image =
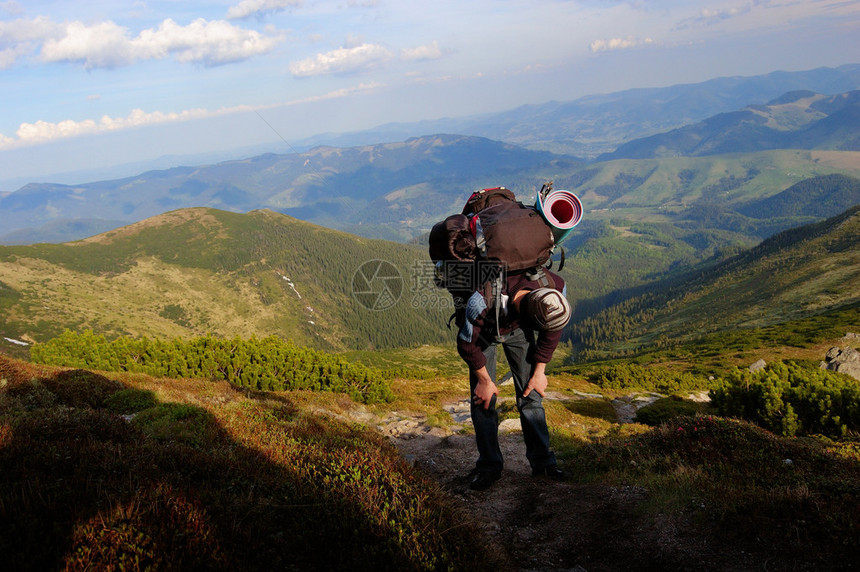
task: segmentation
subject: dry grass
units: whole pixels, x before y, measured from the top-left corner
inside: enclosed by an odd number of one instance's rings
[[[260,332],[289,330],[291,326],[302,327],[311,317],[326,331],[326,316],[309,315],[304,302],[295,297],[284,296],[273,304],[264,304],[255,286],[250,282],[216,274],[206,270],[181,267],[165,263],[153,257],[139,259],[126,271],[112,275],[87,275],[38,259],[19,258],[13,263],[0,264],[0,281],[26,296],[16,308],[23,308],[27,316],[18,316],[14,307],[6,321],[26,323],[29,327],[44,322],[75,325],[76,329],[92,329],[113,337],[132,333],[137,337],[147,336],[157,338],[192,337],[211,333],[224,337],[238,336],[245,338]],[[159,315],[170,305],[179,306],[189,313],[185,320],[175,320]],[[28,339],[40,338],[39,334],[32,331],[22,335]],[[210,321],[209,316],[219,316],[216,322]]]

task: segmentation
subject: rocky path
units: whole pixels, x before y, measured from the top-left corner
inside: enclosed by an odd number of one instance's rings
[[[518,420],[509,420],[500,425],[500,443],[505,459],[503,477],[486,491],[476,492],[468,489],[468,476],[474,465],[476,452],[473,434],[458,434],[458,428],[470,424],[467,401],[446,407],[456,424],[450,429],[430,428],[424,419],[393,413],[379,425],[408,461],[437,482],[477,518],[501,559],[508,564],[508,570],[536,572],[594,572],[628,570],[715,570],[734,571],[762,569],[761,561],[737,548],[712,546],[710,539],[680,517],[650,514],[641,510],[651,492],[641,487],[559,482],[531,477]],[[622,422],[650,399],[642,395],[620,398],[614,405]]]

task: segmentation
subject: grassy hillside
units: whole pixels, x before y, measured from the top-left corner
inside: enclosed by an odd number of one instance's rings
[[[721,259],[740,249],[752,247],[762,240],[782,230],[822,220],[860,203],[860,153],[780,151],[746,155],[630,161],[622,160],[591,165],[572,176],[556,179],[555,187],[571,189],[581,197],[586,208],[584,219],[564,245],[568,254],[567,272],[563,273],[576,300],[580,301],[643,285],[671,274]],[[602,307],[606,300],[595,301],[597,307]],[[582,308],[596,305],[587,301]]]
[[[755,153],[721,155],[708,157],[680,157],[636,160],[622,159],[597,163],[580,169],[566,177],[560,176],[555,178],[555,188],[572,190],[582,199],[587,211],[587,218],[612,216],[601,212],[619,211],[628,217],[659,220],[678,213],[700,200],[716,201],[722,204],[737,205],[774,195],[805,179],[835,173],[860,178],[860,153],[852,151],[825,151],[779,150]]]
[[[779,324],[825,313],[843,308],[852,308],[855,316],[860,305],[860,205],[826,221],[785,231],[711,268],[650,290],[643,294],[626,300],[574,325],[572,335],[574,341],[594,350],[611,350],[693,339],[709,332],[727,331]]]
[[[368,348],[417,345],[447,339],[444,325],[449,312],[429,303],[413,307],[413,276],[421,272],[415,261],[425,262],[425,248],[365,239],[319,227],[268,211],[237,214],[211,209],[179,210],[72,244],[0,247],[0,330],[4,337],[26,341],[43,341],[67,329],[91,329],[108,337],[121,335],[154,337],[164,339],[212,334],[225,338],[276,335],[302,344],[325,349]],[[374,275],[381,263],[373,261],[385,261],[382,274]]]

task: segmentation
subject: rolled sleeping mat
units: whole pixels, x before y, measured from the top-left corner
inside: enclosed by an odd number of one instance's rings
[[[544,198],[538,193],[535,207],[545,220],[551,226],[556,245],[561,243],[581,220],[583,212],[582,204],[575,194],[566,190],[553,190]]]

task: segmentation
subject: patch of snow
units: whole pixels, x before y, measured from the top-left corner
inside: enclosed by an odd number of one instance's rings
[[[4,337],[4,340],[13,344],[24,346],[26,346],[30,345],[29,343],[22,341],[6,337]]]
[[[279,273],[277,273],[281,278],[287,282],[290,287],[294,292],[300,300],[302,298],[300,294],[297,290],[293,281],[288,277]]]

